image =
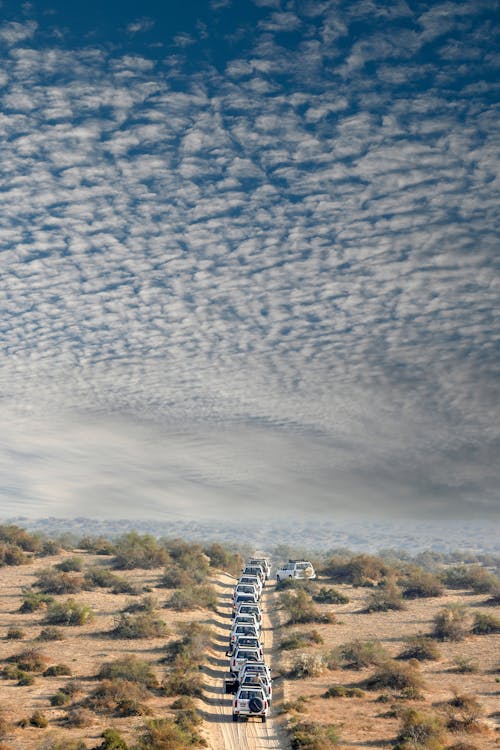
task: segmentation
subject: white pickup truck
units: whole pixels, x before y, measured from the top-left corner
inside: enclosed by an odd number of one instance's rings
[[[276,573],[276,580],[279,581],[290,578],[295,579],[313,579],[317,577],[313,566],[310,561],[298,560],[290,560],[281,566]]]

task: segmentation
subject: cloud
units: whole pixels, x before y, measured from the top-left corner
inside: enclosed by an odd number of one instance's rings
[[[152,18],[146,17],[142,17],[128,24],[126,28],[128,33],[133,35],[139,33],[150,31],[154,26],[155,22]]]
[[[307,509],[430,515],[495,513],[498,439],[496,358],[498,287],[495,282],[498,190],[494,84],[479,87],[478,68],[470,67],[465,88],[453,54],[465,18],[481,34],[470,9],[411,13],[401,2],[389,19],[382,5],[373,3],[301,5],[261,4],[263,21],[220,67],[176,57],[175,66],[149,58],[147,50],[129,52],[101,45],[81,50],[39,46],[26,35],[9,53],[0,120],[2,149],[3,281],[0,293],[4,435],[0,449],[6,492],[57,513],[82,505],[111,514],[144,503],[149,512],[225,514],[235,503],[277,508]],[[375,20],[360,40],[347,35],[353,18]],[[421,66],[415,57],[439,29],[439,42]],[[280,34],[292,29],[298,38],[284,47]],[[483,64],[471,53],[470,66]]]

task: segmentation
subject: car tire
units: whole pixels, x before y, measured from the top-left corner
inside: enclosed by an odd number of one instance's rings
[[[232,720],[233,722],[237,722],[238,720],[238,715],[234,714],[233,713]]]
[[[259,713],[263,710],[264,706],[264,704],[261,698],[255,697],[250,699],[249,704],[249,708],[252,713]]]
[[[277,579],[278,584],[280,581],[280,576],[278,575],[276,577]]]
[[[261,719],[262,723],[265,723],[267,718],[265,715],[262,715]]]

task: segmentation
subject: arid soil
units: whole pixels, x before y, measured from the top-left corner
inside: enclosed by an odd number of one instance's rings
[[[0,710],[9,725],[3,743],[13,750],[39,750],[50,736],[84,741],[89,749],[98,746],[104,728],[116,727],[132,745],[144,727],[145,716],[117,717],[92,712],[88,727],[67,726],[67,707],[51,707],[50,698],[71,679],[79,679],[82,691],[75,700],[80,702],[97,686],[97,674],[102,663],[133,653],[150,662],[160,682],[166,671],[161,661],[168,642],[178,637],[175,624],[195,620],[209,624],[212,630],[204,667],[204,697],[196,702],[204,721],[201,730],[211,750],[290,750],[286,724],[293,717],[338,725],[342,747],[391,749],[398,733],[401,709],[412,705],[420,711],[444,715],[444,705],[456,692],[474,694],[483,708],[479,724],[473,733],[447,733],[446,747],[465,741],[480,750],[498,748],[500,639],[498,635],[467,636],[464,641],[439,643],[440,659],[419,665],[424,681],[420,700],[403,700],[390,691],[366,690],[361,698],[325,698],[321,696],[331,685],[360,686],[374,669],[330,669],[311,679],[288,679],[285,672],[297,651],[280,651],[280,640],[291,631],[317,629],[324,641],[301,651],[324,653],[355,639],[380,641],[394,658],[403,650],[407,636],[431,632],[433,615],[446,604],[459,601],[472,613],[498,614],[498,607],[484,607],[485,596],[463,591],[447,591],[443,597],[408,601],[406,610],[368,614],[362,612],[367,590],[344,585],[335,586],[350,598],[346,605],[318,605],[321,610],[335,612],[335,623],[288,626],[273,582],[268,582],[263,595],[265,652],[274,672],[274,698],[270,716],[265,724],[257,720],[232,722],[232,696],[223,693],[223,680],[228,664],[226,651],[230,627],[230,598],[235,579],[222,571],[213,581],[220,597],[216,613],[200,609],[179,613],[162,607],[172,592],[157,585],[164,569],[120,571],[121,576],[145,586],[159,601],[158,613],[170,628],[170,636],[135,640],[113,639],[109,635],[118,613],[132,601],[129,594],[114,594],[100,588],[75,594],[77,600],[89,604],[95,612],[95,620],[83,626],[64,627],[65,640],[44,642],[37,640],[44,623],[45,611],[21,614],[22,589],[34,584],[38,570],[53,565],[71,553],[37,559],[17,567],[3,567],[0,571],[0,670],[6,666],[9,657],[31,647],[42,651],[49,665],[63,663],[71,668],[71,677],[45,677],[38,672],[32,685],[20,686],[15,679],[0,679]],[[151,717],[168,716],[174,699],[153,691],[147,703]],[[48,718],[48,728],[22,727],[17,724],[40,709]],[[110,558],[79,552],[87,565],[110,565]],[[456,656],[471,660],[477,669],[471,673],[459,673],[456,668]],[[13,627],[24,630],[23,640],[7,640],[7,630]],[[283,704],[292,704],[300,695],[306,698],[300,712],[290,707],[284,713]]]
[[[445,704],[457,693],[475,694],[484,711],[478,727],[469,732],[447,732],[447,747],[461,742],[468,743],[482,750],[493,750],[499,744],[500,694],[499,674],[500,662],[500,635],[469,635],[461,642],[439,642],[438,647],[441,655],[438,660],[421,662],[419,668],[424,680],[420,700],[403,700],[395,698],[391,690],[366,690],[363,697],[323,698],[322,694],[332,685],[364,688],[363,681],[374,672],[374,668],[325,670],[319,677],[284,681],[284,699],[293,703],[300,695],[307,698],[300,713],[292,712],[299,718],[337,724],[342,746],[356,748],[372,747],[389,750],[394,743],[400,723],[398,715],[406,707],[414,707],[419,711],[445,716]],[[403,651],[406,637],[428,633],[432,630],[434,614],[445,605],[457,602],[466,606],[471,618],[476,611],[498,615],[498,607],[482,606],[488,595],[476,595],[466,591],[447,591],[444,596],[408,601],[405,610],[374,613],[362,613],[368,590],[340,584],[336,588],[351,599],[347,604],[318,606],[323,611],[334,611],[337,623],[294,626],[293,631],[316,629],[324,640],[323,644],[307,648],[308,652],[327,652],[355,639],[379,641],[393,658]],[[455,661],[456,656],[470,660],[477,670],[472,673],[458,673]],[[293,658],[294,650],[276,656],[275,667],[284,669]],[[282,632],[289,632],[290,628],[283,627]]]

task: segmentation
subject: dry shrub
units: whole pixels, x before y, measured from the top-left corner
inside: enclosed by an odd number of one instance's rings
[[[85,604],[79,602],[72,598],[62,602],[57,602],[50,605],[47,611],[46,618],[47,623],[56,625],[79,626],[92,621],[95,616],[91,608]]]
[[[433,637],[443,641],[460,641],[464,639],[468,632],[468,619],[466,609],[460,604],[453,604],[445,607],[438,612],[434,617],[434,628],[432,634]]]
[[[488,593],[492,592],[499,587],[499,579],[482,566],[458,566],[448,568],[442,576],[447,587],[455,589],[471,589],[476,593]]]
[[[225,571],[233,575],[237,576],[241,570],[244,562],[242,556],[237,552],[231,551],[219,543],[212,543],[212,544],[204,548],[204,553],[209,557],[209,563],[211,567]]]
[[[43,674],[44,677],[63,676],[71,675],[71,669],[68,665],[59,663],[51,666],[47,668]]]
[[[164,718],[166,719],[156,719],[148,722],[147,727],[137,746],[137,750],[186,750],[193,747],[206,746],[206,741],[197,733],[195,728],[186,728],[176,719]]]
[[[145,660],[141,659],[134,655],[127,655],[112,662],[104,663],[101,667],[98,675],[99,679],[125,679],[134,682],[140,683],[149,689],[155,689],[158,685],[158,681],[149,663]]]
[[[317,602],[323,604],[344,604],[349,602],[349,597],[343,594],[343,593],[332,587],[321,587],[317,593],[313,594],[313,600]]]
[[[311,721],[291,722],[288,728],[292,750],[332,750],[337,747],[339,740],[338,728],[331,724],[326,725]]]
[[[325,671],[326,667],[325,661],[323,655],[316,653],[311,653],[303,652],[294,656],[287,673],[290,678],[300,679],[319,676]]]
[[[202,673],[194,670],[186,670],[180,667],[174,669],[168,673],[162,682],[161,686],[164,694],[168,696],[179,695],[183,695],[195,697],[201,697],[203,693],[204,682]]]
[[[39,728],[46,728],[48,725],[48,719],[44,713],[40,710],[36,710],[29,719],[29,725]]]
[[[24,598],[19,611],[22,613],[31,613],[42,609],[46,609],[48,605],[52,604],[54,601],[54,597],[50,595],[35,592],[31,590],[24,590]]]
[[[50,700],[50,704],[55,707],[65,706],[70,703],[72,699],[70,695],[63,691],[59,690],[52,696]]]
[[[132,613],[139,612],[152,612],[158,608],[158,600],[155,596],[150,594],[141,598],[140,600],[136,601],[130,601],[124,610],[124,612]]]
[[[12,544],[5,544],[0,541],[0,567],[5,566],[18,566],[29,562],[30,558],[19,546]]]
[[[349,688],[342,685],[333,685],[328,688],[326,692],[322,694],[322,698],[341,697],[346,697],[350,698],[355,697],[364,697],[365,693],[362,689],[358,688]]]
[[[98,713],[111,714],[121,716],[143,715],[148,712],[143,702],[148,698],[148,692],[145,686],[139,683],[123,679],[103,679],[85,701],[85,706]]]
[[[418,570],[408,576],[403,585],[402,595],[404,599],[412,599],[421,598],[438,597],[442,595],[444,591],[444,586],[438,577],[428,572],[422,570]]]
[[[399,659],[406,660],[415,659],[419,661],[425,661],[438,660],[441,655],[435,641],[429,637],[424,635],[418,635],[408,638],[406,647],[397,658]]]
[[[6,638],[9,640],[22,640],[25,636],[26,634],[24,630],[20,628],[14,627],[10,627],[7,632]]]
[[[290,591],[286,591],[280,595],[280,601],[281,605],[287,612],[288,616],[288,620],[287,624],[303,624],[316,622],[320,623],[335,622],[335,617],[331,613],[323,613],[316,607],[310,594],[302,588],[298,588]]]
[[[374,665],[380,665],[388,660],[389,654],[379,641],[368,641],[354,640],[354,641],[341,645],[338,650],[338,656],[344,668],[359,669]]]
[[[454,658],[455,667],[455,671],[462,674],[471,673],[477,673],[479,669],[478,662],[474,659],[459,655]]]
[[[81,572],[84,566],[84,561],[82,557],[78,556],[71,556],[66,558],[62,561],[54,566],[57,570],[64,572]]]
[[[366,601],[366,606],[363,611],[367,613],[386,611],[399,611],[405,608],[400,589],[393,583],[388,583],[383,586],[380,585],[369,594]]]
[[[378,557],[366,554],[360,554],[350,558],[341,556],[334,556],[323,565],[320,572],[327,576],[337,583],[348,583],[355,586],[372,585],[381,581],[391,572],[389,566],[385,561]]]
[[[129,750],[128,746],[123,738],[119,732],[115,729],[105,729],[101,736],[104,741],[94,749],[97,750]]]
[[[38,535],[31,534],[21,527],[14,525],[0,525],[0,542],[3,543],[15,545],[24,551],[33,552],[38,552],[41,548],[41,542]]]
[[[297,631],[290,634],[281,640],[280,647],[283,650],[293,650],[313,645],[323,644],[323,639],[317,630],[310,630],[312,631],[303,632]]]
[[[134,614],[122,613],[117,620],[114,628],[110,633],[111,637],[126,639],[136,639],[162,637],[168,635],[169,631],[165,622],[160,618],[149,612]]]
[[[131,531],[121,536],[117,541],[115,545],[115,556],[113,562],[115,568],[128,570],[137,568],[144,569],[149,569],[165,565],[169,559],[169,555],[165,547],[159,545],[156,539],[151,534],[140,535],[135,531]]]
[[[36,584],[42,593],[59,595],[60,594],[72,594],[79,593],[82,589],[84,585],[84,577],[79,573],[65,572],[51,568],[45,568],[38,575]]]
[[[165,605],[165,607],[173,609],[177,611],[187,611],[200,608],[209,609],[215,611],[217,607],[218,599],[216,590],[211,584],[201,584],[199,585],[189,585],[176,590]]]
[[[500,633],[500,618],[490,614],[476,613],[474,617],[474,621],[471,633],[478,635],[497,633]]]
[[[59,628],[55,626],[48,626],[43,628],[37,638],[37,640],[46,641],[52,641],[63,640],[65,637],[63,631]]]
[[[452,731],[461,731],[470,732],[480,730],[480,718],[484,715],[484,711],[476,696],[469,694],[461,694],[455,693],[453,698],[449,702],[447,706],[448,719],[447,724],[448,728]]]
[[[178,589],[193,585],[195,582],[191,573],[187,570],[176,564],[172,564],[166,569],[160,581],[159,585],[168,588]]]
[[[410,690],[417,691],[423,687],[423,679],[417,669],[418,662],[411,662],[402,664],[394,660],[390,659],[378,668],[375,673],[366,680],[365,684],[368,689],[381,689],[388,688],[394,690]]]
[[[65,737],[64,738],[51,736],[45,739],[43,743],[39,748],[39,750],[88,750],[86,744],[81,740],[72,740]]]
[[[92,725],[94,718],[89,710],[81,707],[76,707],[78,708],[71,709],[67,714],[65,718],[65,722],[68,726],[78,728],[83,728]]]
[[[15,665],[16,668],[25,672],[39,672],[44,668],[48,660],[41,652],[34,648],[30,648],[8,658],[7,661]]]
[[[443,750],[444,729],[442,721],[438,716],[423,713],[412,708],[403,711],[400,730],[394,750]]]

